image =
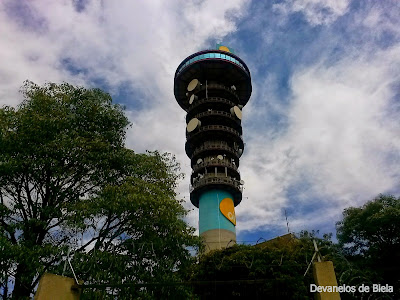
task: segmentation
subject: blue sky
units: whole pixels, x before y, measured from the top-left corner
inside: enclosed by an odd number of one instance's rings
[[[190,163],[184,152],[185,134],[185,114],[176,103],[173,94],[173,76],[178,65],[186,56],[203,49],[214,48],[217,42],[231,47],[247,64],[252,74],[253,94],[248,104],[243,110],[243,126],[246,145],[240,168],[245,184],[244,199],[237,209],[237,232],[239,241],[254,242],[261,238],[267,239],[287,232],[284,213],[286,209],[291,231],[312,230],[335,233],[335,222],[339,221],[344,207],[361,205],[381,193],[400,195],[400,88],[400,2],[394,1],[309,0],[265,1],[186,1],[182,0],[160,1],[53,1],[49,0],[17,1],[0,1],[0,105],[17,105],[21,100],[18,90],[25,78],[38,83],[65,81],[89,87],[100,87],[113,95],[114,101],[125,105],[132,124],[127,136],[127,146],[138,152],[158,149],[176,154],[184,173],[190,175]],[[180,197],[188,200],[189,175],[179,185]],[[198,211],[192,210],[186,220],[197,228]],[[194,209],[189,202],[184,206]]]

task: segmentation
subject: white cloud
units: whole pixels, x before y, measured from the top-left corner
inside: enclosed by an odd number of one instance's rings
[[[385,32],[389,32],[390,34],[394,34],[397,38],[400,36],[400,32],[398,24],[398,16],[400,9],[399,3],[396,1],[383,1],[381,2],[374,2],[373,9],[367,6],[362,9],[356,14],[355,18],[355,22],[359,23],[369,29],[367,33],[376,37],[377,36]]]
[[[393,99],[397,94],[400,75],[400,48],[396,46],[385,50],[376,51],[373,55],[367,53],[354,57],[345,57],[333,65],[321,63],[296,71],[292,76],[290,86],[292,93],[291,104],[288,109],[288,126],[277,138],[273,132],[264,132],[254,126],[249,138],[250,150],[243,159],[241,169],[247,183],[246,196],[250,197],[237,208],[240,230],[267,229],[280,222],[284,231],[282,208],[291,207],[291,222],[293,230],[316,229],[339,220],[344,207],[360,205],[378,194],[399,188],[400,170],[400,127],[397,114],[392,112]],[[299,183],[304,186],[294,196],[288,197],[288,190]],[[257,97],[269,97],[268,91],[264,90]],[[250,103],[250,111],[257,109]],[[266,113],[261,106],[261,114]]]
[[[126,99],[126,104],[134,109],[128,112],[133,124],[127,135],[127,145],[138,152],[155,149],[176,153],[185,173],[190,175],[190,163],[184,152],[185,130],[184,112],[175,101],[173,94],[173,77],[178,64],[188,55],[204,48],[208,39],[219,39],[236,30],[235,23],[240,16],[247,1],[240,0],[220,2],[210,1],[95,1],[88,1],[84,9],[79,12],[74,8],[73,1],[58,1],[45,0],[16,4],[10,1],[0,3],[0,60],[2,64],[0,72],[0,104],[15,105],[21,100],[18,91],[24,80],[29,79],[40,84],[47,81],[58,82],[65,81],[75,84],[92,85],[93,80],[103,79],[115,92],[122,84],[142,95],[142,99]],[[188,199],[188,175],[179,188],[182,196]],[[197,226],[197,211],[190,214],[190,223]],[[64,62],[69,62],[72,69],[68,70]],[[141,109],[136,111],[139,101]]]
[[[284,15],[288,15],[299,12],[303,13],[307,21],[312,25],[328,25],[332,23],[339,17],[343,15],[347,12],[350,1],[348,0],[287,0],[286,2],[273,5],[273,8]]]

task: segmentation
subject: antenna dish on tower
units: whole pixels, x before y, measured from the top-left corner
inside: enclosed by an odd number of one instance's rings
[[[194,79],[188,84],[187,89],[190,93],[191,92],[200,86],[200,83],[198,79]]]
[[[223,160],[223,156],[222,155],[218,155],[217,158],[219,160]]]
[[[242,180],[240,180],[239,183],[240,185],[244,185],[244,181]]]
[[[199,164],[200,164],[204,161],[200,158],[199,158],[196,163]]]
[[[237,117],[240,121],[242,118],[242,112],[238,106],[235,106],[231,108],[230,111],[232,115]]]
[[[198,97],[194,94],[192,94],[189,99],[189,104],[191,105],[194,101],[198,99]]]
[[[195,130],[196,129],[201,126],[201,121],[196,118],[192,118],[194,119],[191,119],[187,125],[187,132],[191,132]]]

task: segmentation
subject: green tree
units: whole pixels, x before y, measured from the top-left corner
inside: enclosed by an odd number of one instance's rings
[[[198,286],[195,291],[202,299],[217,297],[227,298],[232,297],[246,299],[308,299],[313,296],[309,292],[309,285],[313,283],[312,268],[305,274],[314,253],[314,246],[312,240],[315,239],[323,256],[327,259],[337,258],[336,253],[337,249],[330,239],[330,235],[325,235],[323,239],[317,238],[314,231],[310,233],[305,231],[300,233],[299,237],[279,238],[253,246],[247,245],[238,245],[219,251],[213,251],[201,257],[199,262],[192,271],[191,281],[228,281],[217,285],[213,283]]]
[[[400,199],[390,195],[380,195],[371,201],[360,207],[351,207],[344,210],[343,215],[343,220],[337,223],[337,237],[340,245],[348,258],[361,269],[368,269],[374,283],[390,284],[395,285],[395,290],[399,294],[400,286],[399,278],[400,268]]]
[[[108,186],[97,196],[87,201],[81,203],[76,211],[76,219],[95,220],[89,223],[95,227],[93,235],[77,250],[72,263],[76,268],[76,272],[89,283],[98,284],[111,283],[172,282],[181,281],[182,271],[190,267],[194,259],[185,247],[200,247],[200,241],[198,237],[193,236],[193,229],[188,227],[182,219],[186,212],[179,202],[175,200],[175,191],[170,187],[175,185],[175,179],[170,176],[170,168],[176,168],[176,164],[168,165],[171,160],[167,155],[161,156],[157,154],[151,155],[135,155],[136,163],[131,162],[131,166],[135,169],[132,174],[123,184],[116,186]],[[184,298],[189,295],[187,289],[170,289],[163,287],[155,289],[148,288],[140,290],[131,288],[119,289],[117,288],[94,292],[87,289],[83,299],[93,299],[99,292],[104,299],[115,299],[115,294],[120,299],[131,299],[135,297],[154,299],[175,297]],[[81,251],[90,243],[93,247],[88,251]],[[78,224],[79,220],[72,222]]]
[[[87,282],[139,282],[176,277],[179,272],[173,272],[187,265],[192,259],[187,247],[196,247],[200,244],[183,220],[186,211],[176,199],[175,188],[180,177],[178,165],[171,155],[157,153],[137,154],[124,147],[126,130],[129,123],[121,107],[112,103],[111,97],[100,90],[72,86],[66,83],[40,86],[26,81],[21,91],[25,99],[17,108],[5,107],[0,110],[0,277],[4,299],[7,299],[7,280],[15,278],[12,297],[18,300],[29,297],[42,274],[47,271],[61,273],[65,253],[71,248],[72,262],[79,277]]]
[[[246,299],[263,299],[267,297],[273,299],[310,299],[314,297],[309,288],[311,283],[315,283],[312,273],[311,260],[315,252],[313,239],[316,243],[323,261],[332,261],[339,285],[356,286],[363,284],[370,286],[375,275],[373,270],[360,267],[345,257],[339,245],[331,240],[332,234],[324,234],[322,238],[318,237],[319,231],[302,231],[295,237],[291,239],[283,238],[278,238],[253,246],[239,245],[220,251],[214,251],[200,258],[199,263],[194,266],[191,272],[190,280],[194,281],[195,293],[202,299],[219,297],[226,298],[230,297]],[[341,299],[362,299],[370,297],[370,299],[392,299],[385,294],[373,295],[369,293],[356,293],[341,293]],[[197,284],[196,281],[205,281],[209,283]],[[213,281],[222,281],[219,285]]]

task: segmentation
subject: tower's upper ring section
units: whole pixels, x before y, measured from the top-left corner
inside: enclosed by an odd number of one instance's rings
[[[176,99],[182,108],[186,110],[189,106],[187,92],[187,86],[191,80],[198,79],[202,84],[206,84],[206,79],[210,84],[214,81],[224,84],[228,87],[235,86],[241,105],[245,105],[248,101],[252,91],[250,71],[244,62],[237,56],[229,52],[218,50],[205,50],[193,54],[187,57],[178,67],[175,74],[174,83],[174,93]]]
[[[229,52],[218,50],[204,50],[206,51],[201,51],[191,55],[188,57],[179,65],[175,74],[175,77],[186,67],[197,61],[207,59],[223,59],[232,62],[241,68],[250,75],[249,69],[247,67],[243,61],[238,57]]]

